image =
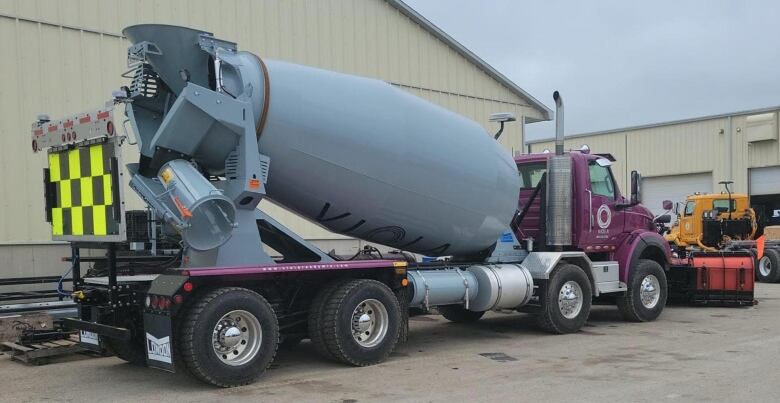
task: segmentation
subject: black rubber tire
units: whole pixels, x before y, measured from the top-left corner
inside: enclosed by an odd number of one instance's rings
[[[585,324],[588,318],[590,312],[592,300],[592,287],[589,279],[583,270],[578,266],[572,264],[564,263],[555,268],[550,275],[548,282],[547,291],[542,302],[542,311],[537,318],[537,322],[540,328],[548,332],[556,334],[563,334],[574,333],[580,330]],[[580,287],[582,291],[583,304],[579,313],[576,317],[570,319],[563,316],[560,310],[558,302],[558,298],[561,288],[569,281],[575,281]]]
[[[756,271],[759,281],[767,283],[776,283],[780,278],[780,250],[773,248],[765,248],[763,257],[757,261]],[[763,259],[771,265],[769,274],[765,276],[760,273],[759,266],[761,263]]]
[[[147,366],[145,347],[143,341],[132,339],[129,341],[124,341],[106,337],[104,337],[104,342],[110,351],[117,357],[133,365],[140,366]]]
[[[259,378],[270,365],[276,355],[279,339],[279,328],[276,315],[268,302],[260,295],[248,289],[236,287],[214,289],[199,297],[188,310],[181,325],[179,339],[181,346],[180,350],[184,364],[192,375],[203,382],[222,387],[231,387],[249,384]],[[216,323],[226,313],[238,309],[247,311],[255,316],[260,323],[262,331],[261,347],[254,359],[243,365],[231,366],[220,361],[212,347],[212,332]]]
[[[366,366],[378,363],[386,359],[396,346],[400,334],[402,317],[399,302],[394,293],[384,284],[374,280],[360,279],[346,282],[339,286],[328,298],[321,321],[322,333],[329,352],[335,360],[355,366]],[[352,314],[356,307],[365,299],[374,299],[380,302],[386,310],[388,315],[387,332],[378,345],[371,347],[364,347],[357,343],[352,335]]]
[[[486,312],[477,312],[468,310],[462,305],[445,305],[436,307],[443,317],[452,322],[459,323],[470,323],[478,321]]]
[[[310,307],[308,315],[308,329],[309,337],[318,355],[326,359],[333,360],[335,359],[328,349],[323,333],[323,327],[321,323],[326,305],[331,295],[336,289],[349,280],[343,279],[332,281],[321,288],[313,300]]]
[[[653,321],[659,317],[665,306],[668,295],[668,288],[666,274],[660,264],[652,260],[644,259],[640,259],[635,267],[631,270],[627,293],[617,297],[617,306],[624,320],[635,322],[642,322]],[[658,280],[660,288],[660,293],[659,300],[653,308],[648,308],[643,305],[641,301],[641,296],[639,292],[643,279],[649,275],[654,275]]]

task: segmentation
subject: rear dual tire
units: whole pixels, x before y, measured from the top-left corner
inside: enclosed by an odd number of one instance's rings
[[[179,331],[180,354],[187,370],[195,377],[203,382],[222,387],[231,387],[249,384],[259,378],[269,366],[275,356],[279,341],[279,328],[276,315],[268,302],[256,292],[244,288],[228,287],[213,290],[200,297],[189,309],[185,315]]]
[[[386,285],[374,280],[360,279],[342,281],[325,287],[314,299],[310,313],[309,328],[310,337],[318,352],[326,358],[356,366],[364,366],[376,364],[386,359],[396,346],[400,334],[402,317],[399,302],[395,295]]]

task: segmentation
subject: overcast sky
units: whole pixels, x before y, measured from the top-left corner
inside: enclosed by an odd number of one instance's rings
[[[771,106],[780,105],[780,0],[726,1],[606,1],[404,0],[413,8],[549,107],[553,108],[552,91],[560,90],[566,103],[566,134],[572,134]],[[554,124],[546,123],[528,124],[526,140],[554,136]]]

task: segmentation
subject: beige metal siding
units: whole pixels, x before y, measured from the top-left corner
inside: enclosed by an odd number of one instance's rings
[[[49,113],[53,118],[101,106],[110,96],[111,91],[126,83],[119,75],[125,70],[126,41],[120,37],[121,28],[138,23],[167,23],[195,27],[213,32],[219,37],[236,41],[242,49],[251,51],[265,58],[281,59],[348,73],[379,78],[477,121],[491,134],[498,128],[487,121],[488,114],[499,112],[513,112],[519,117],[542,118],[541,112],[529,106],[528,102],[489,76],[446,44],[382,0],[276,1],[229,0],[217,2],[206,0],[147,1],[143,0],[81,1],[8,0],[0,2],[0,94],[0,169],[4,170],[0,178],[0,244],[37,243],[50,241],[49,226],[43,220],[41,172],[46,163],[43,154],[32,156],[29,143],[29,125],[38,113]],[[304,237],[322,239],[341,238],[273,206],[269,212]],[[522,149],[522,123],[509,124],[500,142],[516,152]],[[142,205],[133,192],[126,188],[131,209]],[[125,162],[138,158],[132,147],[125,147]]]
[[[720,181],[730,179],[734,181],[734,191],[748,192],[748,168],[780,165],[780,143],[777,139],[748,142],[745,128],[749,114],[739,114],[729,117],[706,118],[679,123],[597,133],[565,139],[566,149],[578,149],[583,144],[588,144],[594,153],[610,152],[619,160],[613,167],[622,189],[627,189],[630,170],[637,170],[648,177],[712,172],[713,189],[721,189]],[[532,152],[540,152],[546,148],[554,150],[553,141],[530,144]],[[728,165],[729,152],[733,163],[730,169]],[[772,130],[777,130],[778,125],[774,125]]]
[[[122,40],[48,25],[42,25],[0,17],[0,54],[4,55],[0,60],[0,136],[3,140],[0,150],[0,169],[4,170],[0,178],[0,242],[11,243],[49,240],[49,225],[43,221],[42,170],[46,165],[45,153],[32,154],[30,143],[30,125],[37,114],[44,111],[55,117],[101,106],[107,98],[105,94],[121,82],[116,73],[122,70],[125,46]]]

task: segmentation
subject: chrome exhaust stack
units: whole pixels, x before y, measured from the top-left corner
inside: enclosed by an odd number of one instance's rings
[[[555,155],[563,155],[564,151],[564,107],[562,98],[559,92],[555,91],[553,94],[553,98],[555,102],[556,106],[556,110],[555,117],[556,115],[555,132]]]
[[[569,155],[564,154],[563,109],[563,101],[559,91],[554,91],[553,98],[556,104],[556,124],[555,155],[550,157],[548,161],[548,168],[546,194],[547,207],[546,214],[547,245],[558,248],[572,244],[572,163]]]

